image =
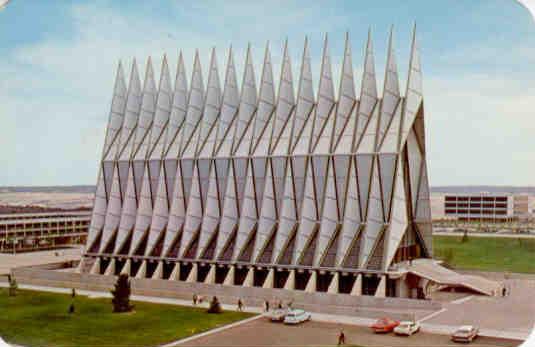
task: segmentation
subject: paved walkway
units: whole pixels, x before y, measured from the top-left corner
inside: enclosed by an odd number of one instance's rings
[[[437,311],[419,319],[422,331],[427,333],[447,335],[451,334],[462,323],[457,323],[451,316],[460,314],[451,308],[457,305],[457,308],[462,310],[462,305],[452,303],[448,308]],[[312,312],[313,320],[319,322],[353,325],[367,327],[373,323],[373,319],[361,317],[326,314],[322,313]],[[523,340],[529,335],[529,330],[507,330],[489,329],[481,328],[480,335],[496,338]],[[192,301],[179,299],[156,297],[137,295],[131,295],[132,301],[138,301],[186,306],[194,306]],[[72,289],[42,286],[20,284],[19,288],[23,289],[70,294]],[[91,298],[111,298],[111,294],[108,292],[83,290],[77,290],[77,295],[85,295]],[[263,309],[259,307],[251,307],[245,306],[242,311],[259,314],[263,313]],[[237,310],[236,305],[222,304],[223,310]],[[208,307],[209,298],[205,298],[208,299],[198,306],[203,307]],[[0,282],[0,287],[7,287],[9,284]],[[495,315],[497,311],[487,313],[490,315]],[[445,317],[448,317],[447,322],[443,323]]]
[[[54,250],[30,252],[12,254],[0,253],[0,276],[9,274],[12,268],[28,266],[32,266],[53,263],[69,261],[77,261],[81,259],[82,246],[77,246],[77,247]]]

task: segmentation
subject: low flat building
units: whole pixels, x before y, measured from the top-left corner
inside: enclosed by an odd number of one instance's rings
[[[0,252],[9,253],[47,249],[51,249],[68,245],[84,243],[85,242],[91,217],[90,211],[64,211],[62,212],[26,213],[8,214],[0,215]]]
[[[533,217],[535,197],[527,194],[489,193],[485,192],[477,193],[450,193],[442,194],[434,193],[431,198],[432,214],[434,221],[446,219],[464,221],[500,222],[519,221],[523,221]]]

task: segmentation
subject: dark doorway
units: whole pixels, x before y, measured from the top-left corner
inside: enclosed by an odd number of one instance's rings
[[[317,283],[316,290],[319,292],[327,292],[329,286],[331,282],[334,275],[330,273],[326,273],[322,274],[318,273],[317,278]]]
[[[349,294],[351,293],[353,286],[356,280],[356,276],[355,274],[351,274],[343,275],[341,274],[339,278],[339,291],[340,293]]]
[[[289,275],[289,271],[287,270],[275,270],[274,277],[274,287],[277,288],[284,288],[284,286]]]
[[[262,287],[267,277],[269,270],[265,269],[259,270],[261,269],[255,269],[254,274],[254,278],[253,285],[256,287]]]
[[[374,295],[377,289],[378,285],[380,281],[380,277],[374,274],[364,274],[362,278],[362,294],[365,295]]]
[[[300,290],[304,290],[310,278],[311,274],[310,272],[306,271],[296,271],[295,277],[295,289]]]
[[[175,265],[175,263],[164,263],[163,266],[163,273],[162,278],[167,280],[168,279],[169,279],[174,269]]]

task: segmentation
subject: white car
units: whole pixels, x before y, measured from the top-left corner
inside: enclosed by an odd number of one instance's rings
[[[479,332],[479,328],[474,326],[468,325],[467,325],[459,327],[452,335],[451,338],[452,341],[457,342],[467,342],[467,343],[471,342],[476,338],[477,338]]]
[[[281,308],[279,309],[275,309],[270,312],[269,311],[268,317],[269,317],[271,321],[280,322],[284,321],[284,319],[288,313],[290,311],[289,310],[285,308]]]
[[[311,315],[310,313],[300,309],[296,309],[292,310],[289,310],[284,319],[284,323],[287,324],[298,324],[307,321],[311,319]]]
[[[398,335],[403,335],[410,336],[415,333],[419,331],[420,327],[418,323],[417,322],[407,321],[402,321],[398,326],[394,328],[394,333]]]

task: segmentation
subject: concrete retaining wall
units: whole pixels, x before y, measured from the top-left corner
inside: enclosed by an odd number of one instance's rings
[[[377,298],[370,296],[353,296],[346,294],[308,293],[301,291],[291,291],[280,289],[268,289],[256,287],[229,286],[218,284],[190,283],[177,281],[131,278],[132,294],[146,296],[174,298],[188,300],[192,299],[193,294],[201,295],[209,299],[216,295],[221,302],[231,304],[236,304],[239,297],[248,306],[262,307],[265,299],[273,304],[280,300],[285,304],[292,300],[293,306],[316,312],[376,318],[386,315],[399,319],[410,319],[414,313],[437,310],[442,307],[440,303],[432,301],[395,298]],[[30,267],[18,268],[13,271],[18,283],[56,287],[73,288],[97,291],[109,291],[113,286],[116,280],[116,276],[111,276],[84,274],[46,269]]]

